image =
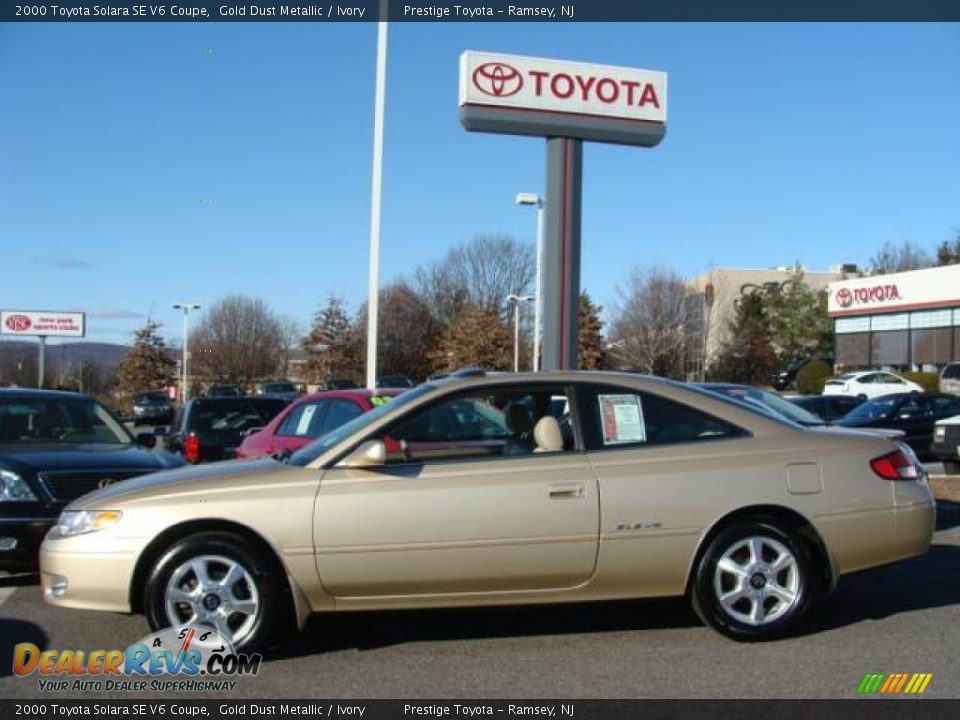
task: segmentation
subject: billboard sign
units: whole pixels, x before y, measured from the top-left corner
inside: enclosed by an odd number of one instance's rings
[[[960,265],[945,266],[878,276],[856,278],[830,283],[828,291],[828,315],[835,317],[862,315],[900,311],[930,309],[960,306]]]
[[[462,123],[467,130],[552,137],[562,137],[650,147],[658,144],[665,134],[667,109],[667,73],[656,71],[509,55],[467,51],[460,58],[459,104]]]
[[[62,312],[5,310],[0,312],[0,334],[6,335],[76,337],[85,337],[85,314],[81,312]]]

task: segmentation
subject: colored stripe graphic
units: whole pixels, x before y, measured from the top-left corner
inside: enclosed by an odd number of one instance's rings
[[[866,673],[857,688],[857,694],[873,694],[877,693],[887,695],[902,694],[923,694],[933,677],[933,673]]]

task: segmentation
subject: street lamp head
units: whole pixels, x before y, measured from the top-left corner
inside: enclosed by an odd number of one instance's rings
[[[196,303],[186,303],[176,303],[172,305],[173,309],[181,309],[185,311],[194,310],[200,309],[200,305]]]
[[[516,203],[520,205],[535,205],[539,207],[543,205],[543,200],[538,193],[522,192],[516,195]]]
[[[532,302],[535,298],[529,295],[524,295],[510,294],[506,296],[506,300],[519,303],[520,302]]]

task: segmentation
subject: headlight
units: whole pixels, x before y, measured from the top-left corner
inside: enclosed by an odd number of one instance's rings
[[[37,497],[22,477],[18,474],[14,472],[6,470],[0,470],[0,502],[26,502],[37,501]]]
[[[938,442],[944,442],[946,433],[946,426],[935,426],[935,440]]]
[[[115,525],[122,517],[122,513],[118,511],[63,511],[54,530],[61,537],[69,537],[102,530]]]

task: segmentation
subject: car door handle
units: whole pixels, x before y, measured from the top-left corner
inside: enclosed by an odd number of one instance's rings
[[[561,485],[554,485],[549,487],[549,498],[573,498],[582,497],[584,493],[584,486],[580,484],[572,485],[565,484]]]

